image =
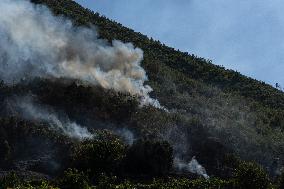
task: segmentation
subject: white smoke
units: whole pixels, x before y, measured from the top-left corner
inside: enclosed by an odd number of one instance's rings
[[[18,82],[22,79],[28,79],[36,77],[55,78],[66,77],[64,78],[78,79],[91,85],[98,85],[104,88],[122,92],[127,92],[133,95],[138,95],[141,99],[141,105],[150,105],[164,109],[157,100],[151,98],[149,94],[153,89],[149,86],[143,83],[148,80],[144,69],[140,65],[143,58],[143,50],[136,48],[130,43],[124,43],[114,40],[110,46],[106,41],[99,39],[94,28],[74,27],[70,21],[61,17],[55,17],[46,7],[33,4],[25,0],[0,0],[0,79],[9,84]]]
[[[191,161],[188,163],[186,163],[178,158],[175,158],[174,161],[174,166],[180,171],[185,171],[193,173],[201,176],[205,178],[205,179],[209,179],[209,177],[206,172],[205,168],[201,165],[199,164],[195,157],[192,157]]]
[[[91,139],[95,136],[89,132],[86,128],[82,127],[76,123],[75,122],[71,122],[68,118],[64,117],[64,119],[59,119],[59,116],[50,108],[38,105],[32,101],[32,99],[28,97],[24,97],[22,98],[15,99],[12,101],[10,100],[9,104],[13,111],[17,110],[16,111],[21,114],[21,116],[25,118],[25,119],[32,120],[40,121],[48,123],[54,130],[61,132],[67,136],[81,140],[86,139]]]
[[[115,133],[121,137],[125,143],[131,146],[134,142],[135,141],[135,137],[133,133],[133,131],[132,133],[129,129],[125,128],[121,128],[123,129],[114,129],[114,133]]]

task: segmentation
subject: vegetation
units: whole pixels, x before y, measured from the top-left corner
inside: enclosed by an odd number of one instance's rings
[[[283,171],[280,177],[279,188],[282,189],[284,188],[284,174]]]
[[[241,163],[235,172],[235,175],[236,181],[238,184],[240,188],[246,189],[255,188],[264,189],[268,187],[269,183],[269,179],[267,173],[259,166],[253,163],[248,163],[244,162],[246,163]]]
[[[63,188],[70,189],[89,189],[89,180],[88,176],[86,176],[84,172],[79,172],[79,171],[75,169],[70,169],[70,168],[66,170],[63,175],[58,181],[60,188],[65,189]]]
[[[129,173],[134,174],[154,175],[155,176],[167,175],[170,171],[172,167],[173,161],[172,147],[170,146],[168,142],[150,141],[149,140],[145,141],[140,140],[136,142],[128,149],[126,156],[126,160],[125,163],[126,169]]]
[[[72,162],[73,166],[80,170],[88,172],[89,170],[92,175],[98,175],[101,173],[105,173],[109,174],[111,173],[115,173],[119,167],[125,155],[125,151],[126,151],[125,147],[119,139],[115,137],[108,136],[103,139],[97,140],[98,139],[90,140],[86,140],[80,143],[74,147],[72,154]]]
[[[226,148],[234,148],[238,155],[245,159],[249,159],[257,161],[266,167],[270,167],[269,162],[273,162],[273,157],[283,159],[283,151],[284,145],[283,136],[284,124],[283,120],[284,114],[284,96],[282,92],[262,82],[244,76],[237,72],[212,64],[211,61],[192,55],[175,50],[149,38],[146,36],[125,27],[100,15],[82,7],[71,0],[50,1],[42,0],[32,0],[33,2],[47,5],[57,15],[63,15],[71,19],[77,25],[89,26],[95,24],[98,28],[98,32],[100,37],[109,41],[116,39],[126,42],[131,42],[136,46],[143,49],[144,53],[143,67],[146,69],[149,77],[149,83],[154,89],[153,95],[165,106],[170,109],[175,109],[179,115],[192,118],[198,118],[204,126],[208,127],[210,131],[210,135],[222,139],[221,143],[226,144]],[[147,129],[149,125],[156,128],[162,126],[159,124],[147,123]],[[159,118],[155,119],[154,123],[159,123]],[[248,142],[247,138],[254,140]]]
[[[17,84],[7,85],[0,81],[0,188],[22,188],[26,189],[39,188],[44,189],[63,188],[94,188],[98,189],[111,188],[129,189],[134,188],[148,189],[165,188],[209,188],[283,188],[283,174],[280,180],[274,179],[281,176],[277,175],[284,163],[284,93],[262,82],[244,76],[239,73],[213,64],[208,60],[173,49],[104,17],[80,6],[71,0],[30,0],[35,3],[47,5],[55,15],[63,15],[72,20],[76,25],[85,26],[96,25],[101,38],[106,39],[110,42],[114,39],[132,43],[144,51],[144,59],[142,63],[149,77],[148,83],[154,90],[151,95],[159,100],[161,104],[169,109],[171,113],[152,107],[139,107],[139,97],[102,88],[97,86],[89,86],[78,81],[63,78],[57,79],[47,79],[37,78],[31,81],[24,80]],[[28,120],[20,115],[20,110],[13,107],[13,103],[26,96],[30,96],[38,104],[54,109],[60,117],[68,117],[70,121],[86,127],[94,137],[82,141],[68,137],[54,129],[46,121]],[[188,172],[177,170],[174,160],[177,157],[182,158],[186,165],[194,155],[205,168],[211,179],[206,180]]]

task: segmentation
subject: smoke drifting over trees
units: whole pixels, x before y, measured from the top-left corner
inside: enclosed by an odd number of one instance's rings
[[[80,140],[87,139],[91,139],[94,137],[86,128],[81,126],[74,122],[71,122],[67,116],[65,115],[61,120],[59,117],[56,112],[56,111],[51,108],[45,107],[41,105],[36,104],[31,97],[22,97],[20,98],[7,100],[9,101],[5,102],[11,106],[8,108],[13,108],[13,111],[17,111],[21,116],[22,117],[28,120],[33,120],[38,121],[45,122],[50,125],[50,127],[59,132],[61,132],[66,135],[72,138],[75,138]]]
[[[117,185],[127,180],[129,187],[141,181],[152,186],[160,185],[166,188],[178,188],[202,186],[230,187],[236,180],[234,171],[241,168],[243,160],[255,161],[263,166],[272,176],[279,175],[283,164],[283,94],[269,86],[235,72],[221,68],[201,58],[177,51],[83,8],[71,0],[30,0],[37,5],[24,0],[2,0],[0,5],[0,170],[2,164],[9,171],[15,168],[24,174],[32,171],[53,178],[63,174],[66,182],[58,187],[66,188],[78,177],[91,185],[103,183]],[[251,167],[255,175],[266,170],[256,168],[254,163]],[[261,184],[263,180],[267,181],[265,174],[261,174],[259,178]],[[157,99],[171,111],[161,107]],[[114,182],[106,176],[116,176]],[[153,178],[161,178],[161,181],[153,181]],[[107,177],[101,178],[101,173]],[[49,9],[41,4],[48,5]],[[243,182],[240,176],[239,183]]]
[[[143,84],[148,79],[145,71],[140,65],[143,58],[143,50],[136,48],[130,43],[126,44],[116,40],[113,41],[111,45],[98,37],[95,28],[90,29],[85,27],[74,27],[70,21],[62,17],[55,17],[46,7],[40,6],[36,6],[27,1],[4,0],[0,2],[0,55],[2,64],[0,66],[0,78],[7,83],[15,83],[22,79],[30,79],[35,77],[56,78],[64,77],[67,78],[78,79],[92,85],[98,85],[107,89],[113,89],[116,91],[129,93],[141,97],[141,105],[149,105],[160,106],[158,101],[149,97],[152,87]]]

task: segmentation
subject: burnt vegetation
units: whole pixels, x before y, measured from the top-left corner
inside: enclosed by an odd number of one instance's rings
[[[97,26],[100,37],[110,42],[115,39],[131,43],[144,50],[144,58],[142,65],[149,77],[148,84],[155,90],[150,94],[161,102],[171,113],[149,106],[139,107],[139,97],[104,89],[97,86],[90,86],[79,81],[62,78],[58,79],[48,79],[38,78],[28,81],[24,79],[19,83],[10,85],[0,82],[0,188],[14,187],[25,188],[107,188],[273,188],[283,188],[284,174],[280,175],[284,165],[284,93],[264,83],[242,75],[237,72],[215,65],[211,61],[168,47],[160,42],[149,38],[87,9],[70,0],[30,0],[36,4],[47,5],[55,15],[70,18],[76,26]],[[14,100],[26,96],[31,96],[39,104],[54,108],[58,113],[67,116],[70,120],[86,127],[95,137],[91,139],[79,140],[68,137],[52,128],[44,121],[28,120],[21,116],[19,110],[13,108],[11,104]],[[177,171],[174,166],[174,158],[179,157],[188,162],[194,156],[205,167],[210,179],[206,180],[195,174]],[[127,128],[134,136],[133,144],[128,144],[118,131]]]

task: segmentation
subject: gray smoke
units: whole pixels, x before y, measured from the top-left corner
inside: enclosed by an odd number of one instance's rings
[[[171,144],[173,148],[174,160],[174,167],[177,171],[184,172],[188,172],[199,175],[205,178],[205,179],[209,179],[209,177],[206,172],[205,168],[201,165],[198,162],[195,157],[194,155],[189,163],[184,157],[191,153],[190,152],[191,145],[193,145],[188,142],[188,135],[180,126],[173,124],[168,126],[166,130],[162,133],[160,133],[159,137],[166,141],[167,141]]]
[[[143,83],[148,80],[144,69],[140,65],[143,58],[143,50],[136,48],[130,43],[123,43],[114,39],[111,46],[105,41],[98,38],[97,33],[94,28],[78,27],[74,27],[70,21],[62,17],[55,17],[45,6],[34,5],[28,1],[24,0],[0,0],[0,79],[9,84],[17,83],[22,79],[30,79],[35,77],[54,78],[58,78],[62,77],[74,79],[78,79],[90,85],[98,85],[104,88],[122,92],[126,92],[140,97],[141,101],[141,105],[152,105],[158,108],[162,108],[157,100],[151,98],[149,94],[153,89],[149,86]]]
[[[64,119],[60,119],[59,117],[53,109],[39,105],[33,102],[32,98],[28,97],[23,97],[15,99],[11,100],[11,98],[7,103],[10,107],[14,111],[21,114],[21,118],[22,117],[29,120],[33,120],[40,121],[48,123],[51,127],[51,128],[72,138],[75,138],[81,140],[86,139],[90,139],[94,137],[94,135],[90,133],[87,129],[81,126],[76,123],[71,121],[65,115]]]
[[[180,171],[185,171],[193,173],[201,176],[205,178],[205,179],[209,179],[209,176],[208,176],[204,167],[198,163],[198,161],[194,158],[196,157],[192,157],[191,161],[188,163],[186,163],[178,158],[175,158],[174,160],[174,164],[175,168],[179,170]]]
[[[133,132],[126,128],[121,128],[123,129],[114,129],[114,133],[120,136],[125,143],[131,146],[134,142],[135,141],[135,137],[133,133]]]

